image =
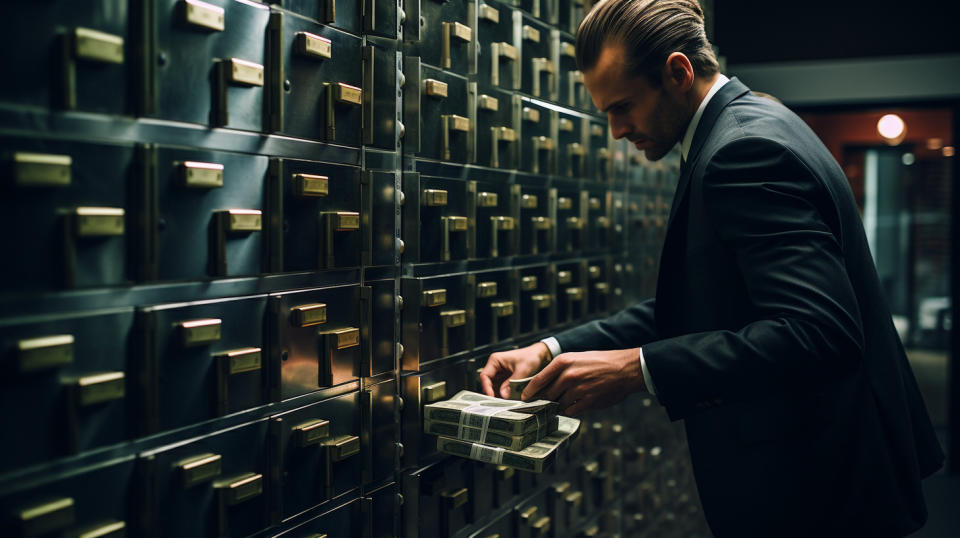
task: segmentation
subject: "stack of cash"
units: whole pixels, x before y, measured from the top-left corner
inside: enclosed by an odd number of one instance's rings
[[[428,420],[424,420],[424,432],[431,434],[455,438],[515,450],[520,450],[556,431],[558,427],[558,416],[554,415],[551,419],[541,424],[539,428],[517,435],[513,435],[489,429],[485,431],[479,427],[462,426],[458,424]]]
[[[443,436],[438,437],[438,450],[444,453],[459,456],[478,461],[511,467],[516,469],[540,473],[549,467],[556,460],[558,452],[572,439],[579,429],[580,420],[568,417],[558,416],[558,429],[544,438],[521,450],[511,450]]]
[[[526,402],[501,399],[470,391],[462,390],[448,400],[424,405],[425,432],[431,433],[427,424],[443,423],[465,428],[475,428],[485,431],[514,436],[523,436],[533,432],[541,432],[540,438],[554,430],[545,427],[550,424],[557,413],[558,403],[546,400],[539,400]],[[483,442],[483,437],[472,439]]]

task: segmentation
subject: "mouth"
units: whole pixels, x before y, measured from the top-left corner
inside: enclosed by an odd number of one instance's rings
[[[649,140],[647,139],[637,138],[639,139],[632,139],[631,141],[635,147],[635,148],[639,150],[643,150],[645,145],[649,144]]]

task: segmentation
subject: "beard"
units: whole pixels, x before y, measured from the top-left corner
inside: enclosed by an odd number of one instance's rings
[[[674,101],[666,91],[661,88],[653,117],[651,119],[651,127],[650,146],[643,150],[646,158],[652,162],[657,161],[668,155],[680,141],[689,122],[689,118],[685,118],[685,109],[682,103]]]

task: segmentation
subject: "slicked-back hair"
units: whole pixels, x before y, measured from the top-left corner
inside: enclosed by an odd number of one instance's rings
[[[599,0],[578,27],[576,42],[576,61],[581,73],[590,70],[596,63],[605,45],[622,45],[626,52],[625,64],[629,75],[645,77],[655,89],[662,85],[662,70],[668,56],[674,52],[681,52],[687,56],[692,65],[696,76],[709,76],[718,72],[719,66],[705,33],[703,12],[697,0]]]

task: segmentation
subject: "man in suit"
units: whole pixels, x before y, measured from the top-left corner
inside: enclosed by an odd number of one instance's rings
[[[522,393],[525,400],[535,396],[558,400],[569,415],[616,404],[632,392],[654,392],[672,419],[684,419],[696,480],[708,523],[717,537],[849,536],[876,537],[904,536],[922,526],[927,516],[920,480],[940,467],[943,457],[879,284],[860,218],[845,175],[815,134],[794,114],[774,101],[754,96],[744,84],[721,75],[703,29],[703,14],[696,0],[601,0],[588,15],[577,32],[577,62],[595,104],[608,115],[613,137],[628,139],[651,160],[661,159],[679,142],[683,161],[662,251],[656,297],[608,317],[568,330],[524,349],[492,354],[480,377],[485,393],[509,396],[508,379],[528,376],[543,367]]]

